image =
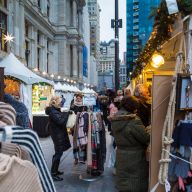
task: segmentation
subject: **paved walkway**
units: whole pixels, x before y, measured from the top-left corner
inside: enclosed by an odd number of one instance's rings
[[[64,173],[64,177],[63,175],[64,180],[60,182],[55,182],[55,187],[56,185],[57,192],[118,192],[115,188],[115,184],[114,180],[115,178],[112,174],[112,169],[106,167],[105,170],[104,174],[95,181],[85,181],[80,179],[79,176],[84,173],[85,173],[86,169],[84,165],[78,166],[74,166],[73,163],[73,159],[72,148],[63,154],[60,165],[60,170],[65,172]],[[53,144],[50,137],[46,138],[42,138],[40,139],[45,157],[46,160],[49,168],[49,170],[51,166],[52,156],[54,152]],[[109,158],[110,150],[109,152],[110,135],[107,134],[107,163]]]

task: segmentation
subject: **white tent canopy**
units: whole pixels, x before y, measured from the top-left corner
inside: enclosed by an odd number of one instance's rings
[[[92,94],[92,91],[90,89],[86,88],[85,87],[82,91],[82,93],[87,94]]]
[[[29,69],[21,62],[13,55],[15,54],[10,53],[7,57],[0,62],[0,67],[4,67],[5,69],[5,75],[8,75],[16,78],[20,80],[21,80],[27,84],[31,84],[43,82],[47,83],[51,85],[53,85],[53,82],[41,77],[37,75]]]
[[[54,87],[56,91],[61,91],[76,92],[81,92],[77,87],[73,85],[63,84],[63,85],[59,82],[57,83],[55,83]]]

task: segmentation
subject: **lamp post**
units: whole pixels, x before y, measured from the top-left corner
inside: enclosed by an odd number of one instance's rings
[[[111,22],[111,27],[115,29],[115,90],[117,91],[119,88],[119,28],[122,28],[122,19],[119,19],[118,8],[118,0],[115,0],[115,19],[112,19]]]

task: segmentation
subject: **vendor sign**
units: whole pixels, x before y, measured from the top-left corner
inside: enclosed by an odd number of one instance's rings
[[[96,105],[96,100],[95,96],[90,95],[86,95],[84,96],[83,97],[83,105],[86,106],[92,106]]]

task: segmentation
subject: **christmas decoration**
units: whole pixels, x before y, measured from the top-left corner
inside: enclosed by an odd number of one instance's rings
[[[143,50],[140,54],[138,59],[134,62],[134,67],[135,65],[132,75],[131,73],[131,78],[135,78],[136,77],[140,74],[142,70],[150,60],[152,56],[155,52],[157,52],[161,53],[160,48],[161,50],[161,45],[171,37],[172,28],[174,23],[178,18],[178,14],[169,15],[166,2],[165,0],[162,0],[158,8],[152,8],[151,13],[149,16],[149,19],[154,18],[154,22],[153,31],[148,41]],[[178,6],[180,12],[182,17],[184,17],[192,13],[192,0],[177,0]]]

